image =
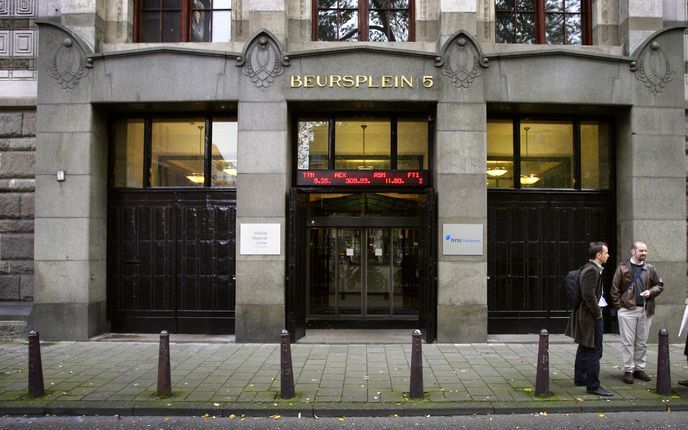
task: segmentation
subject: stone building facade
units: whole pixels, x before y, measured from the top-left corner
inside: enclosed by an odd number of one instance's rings
[[[535,326],[558,330],[567,313],[556,280],[583,257],[587,240],[607,240],[619,262],[633,240],[644,239],[668,287],[658,304],[655,325],[669,327],[679,314],[686,283],[685,46],[686,5],[682,1],[589,0],[575,13],[552,17],[537,9],[531,16],[574,23],[558,34],[536,24],[533,32],[508,31],[515,15],[532,11],[504,11],[502,3],[486,0],[415,0],[400,14],[409,13],[401,39],[388,31],[381,42],[374,24],[359,19],[358,41],[325,41],[332,30],[343,39],[347,30],[327,20],[328,14],[348,11],[319,9],[310,1],[231,1],[210,11],[183,0],[174,43],[145,26],[157,14],[132,1],[13,1],[11,5],[33,5],[41,33],[35,98],[2,102],[10,141],[0,145],[0,180],[24,184],[35,174],[35,234],[23,231],[32,215],[30,189],[0,190],[4,205],[0,213],[15,230],[0,234],[1,269],[2,299],[21,300],[30,296],[32,256],[35,270],[30,324],[48,338],[83,339],[111,330],[229,332],[240,342],[271,341],[287,326],[296,340],[311,327],[421,327],[428,341],[451,342],[485,341],[488,332],[535,332]],[[155,137],[173,128],[182,127],[195,156],[171,150],[173,141]],[[215,26],[222,40],[202,42],[212,27],[197,24],[209,16],[231,16],[224,28]],[[219,151],[220,129],[234,133],[235,155]],[[366,154],[366,131],[372,149],[379,143],[381,126],[391,148],[371,156]],[[410,155],[404,153],[404,129],[423,144]],[[16,252],[33,239],[33,253],[7,258],[4,249]],[[552,156],[553,138],[566,139],[564,152]],[[362,153],[345,154],[343,147],[362,141]],[[32,173],[32,118],[35,105],[35,164]],[[592,171],[589,144],[597,144]],[[348,126],[362,133],[339,135]],[[614,315],[606,315],[612,331]]]

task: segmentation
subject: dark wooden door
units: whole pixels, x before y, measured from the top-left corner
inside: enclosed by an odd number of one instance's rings
[[[213,334],[234,333],[235,287],[235,212],[236,200],[234,191],[185,190],[169,191],[111,191],[110,198],[108,236],[108,313],[114,332],[158,332],[162,330],[178,333],[200,333]]]
[[[602,241],[614,245],[616,224],[614,194],[610,192],[511,192],[489,191],[488,199],[488,332],[492,334],[507,333],[535,333],[544,327],[552,333],[563,333],[570,312],[561,286],[561,280],[568,271],[580,266],[587,261],[587,249],[590,241]],[[604,271],[606,298],[615,265],[615,250],[610,250],[611,256]],[[612,327],[608,310],[604,313],[607,320],[606,328]]]

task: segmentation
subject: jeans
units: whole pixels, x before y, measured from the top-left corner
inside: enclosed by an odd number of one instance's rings
[[[599,375],[600,373],[600,361],[603,351],[603,318],[595,320],[595,326],[594,347],[592,348],[581,345],[578,346],[575,359],[574,376],[574,381],[580,384],[585,383],[587,390],[595,390],[600,387]]]

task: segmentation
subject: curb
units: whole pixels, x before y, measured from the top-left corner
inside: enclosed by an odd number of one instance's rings
[[[133,403],[125,402],[111,406],[103,406],[99,404],[88,405],[83,402],[59,403],[42,406],[34,405],[12,405],[10,401],[0,406],[0,416],[26,415],[31,416],[49,415],[68,416],[202,416],[227,416],[231,414],[238,416],[262,417],[277,414],[290,417],[302,416],[313,417],[368,417],[403,416],[451,416],[509,414],[539,414],[543,412],[557,414],[603,412],[666,412],[670,407],[670,411],[688,411],[688,403],[669,404],[659,401],[625,402],[621,404],[600,400],[581,402],[507,402],[459,403],[417,405],[402,404],[383,407],[363,404],[347,404],[341,405],[329,403],[300,405],[269,404],[209,406],[205,404],[173,404],[168,407],[157,404]]]

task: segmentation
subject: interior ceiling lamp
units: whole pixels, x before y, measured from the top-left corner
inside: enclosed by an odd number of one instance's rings
[[[195,184],[203,184],[205,179],[203,173],[192,172],[191,174],[186,176],[189,181]],[[202,165],[204,160],[203,153],[204,153],[203,148],[203,143],[202,134],[204,126],[202,125],[198,125],[199,133],[199,154],[201,155]]]
[[[357,166],[358,171],[359,170],[372,170],[373,166],[368,165],[366,159],[366,145],[365,134],[367,126],[366,124],[362,124],[361,126],[362,130],[362,153],[363,151],[362,157],[363,157],[362,161],[362,165]]]
[[[520,183],[524,185],[532,185],[538,182],[542,178],[531,172],[528,176],[522,174],[520,178]],[[529,126],[524,127],[525,132],[526,146],[526,161],[528,158],[528,132],[530,128]]]
[[[493,167],[489,167],[486,171],[486,173],[490,176],[494,177],[498,177],[502,176],[508,172],[508,170],[503,167],[499,166],[495,166]]]

